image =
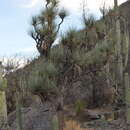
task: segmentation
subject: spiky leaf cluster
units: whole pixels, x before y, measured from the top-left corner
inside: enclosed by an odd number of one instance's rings
[[[38,50],[41,55],[46,55],[46,53],[48,53],[52,45],[55,40],[60,28],[60,26],[63,22],[64,19],[67,15],[65,10],[62,10],[60,13],[58,10],[58,1],[56,0],[47,0],[46,7],[44,10],[43,9],[39,15],[32,18],[32,24],[33,28],[30,32],[31,37],[35,40],[36,44],[36,46]],[[61,22],[57,24],[56,23],[56,19],[58,15],[60,16],[61,20]]]
[[[59,14],[59,16],[62,20],[67,16],[67,12],[63,9],[59,12],[58,16]]]
[[[77,48],[80,48],[84,41],[85,42],[86,41],[86,37],[83,32],[80,32],[73,28],[71,28],[66,34],[61,37],[61,43],[62,43],[64,47],[66,47],[72,51],[73,50]]]
[[[92,28],[95,24],[95,17],[92,15],[88,15],[90,16],[83,15],[83,22],[86,28]]]
[[[88,49],[88,45],[87,36],[83,32],[79,32],[75,30],[70,30],[66,35],[62,37],[61,42],[61,43],[63,46],[64,52],[68,52],[63,54],[66,55],[66,59],[68,57],[70,64],[77,64],[83,66],[88,66],[94,64],[104,64],[109,58],[109,56],[113,54],[114,42],[112,41],[106,40],[108,41],[100,41],[98,44],[98,42],[90,49]],[[91,38],[93,38],[92,36]]]

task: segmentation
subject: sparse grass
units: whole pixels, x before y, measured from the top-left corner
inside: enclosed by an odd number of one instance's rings
[[[87,106],[87,102],[86,102],[82,100],[77,100],[75,104],[75,111],[77,115],[83,112],[83,111]]]

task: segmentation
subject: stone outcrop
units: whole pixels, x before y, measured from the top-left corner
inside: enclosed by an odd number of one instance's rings
[[[54,129],[51,127],[53,127],[52,123],[52,119],[55,114],[56,113],[52,110],[50,109],[52,108],[51,104],[47,103],[43,104],[45,105],[41,104],[37,105],[35,103],[35,107],[34,105],[30,107],[26,108],[22,108],[22,112],[23,124],[23,129],[26,130],[50,130]],[[15,111],[11,113],[10,113],[8,117],[8,122],[11,130],[17,130],[17,126],[16,111]]]

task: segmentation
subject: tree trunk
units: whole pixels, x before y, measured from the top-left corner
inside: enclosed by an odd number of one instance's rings
[[[7,130],[7,112],[6,99],[5,92],[4,91],[0,91],[0,127],[1,129],[0,130]]]
[[[23,127],[22,121],[22,117],[21,106],[19,93],[17,91],[16,96],[16,112],[17,126],[17,130],[23,130],[23,128],[22,125]]]
[[[52,120],[52,130],[59,130],[59,122],[57,114],[56,116],[55,114]]]
[[[127,123],[129,123],[130,125],[130,92],[129,79],[130,81],[128,73],[125,73],[125,97],[126,105],[126,109],[127,113],[126,111],[126,117]]]
[[[115,60],[116,64],[116,76],[115,74],[116,78],[115,76],[116,80],[116,83],[118,88],[117,88],[119,93],[118,100],[121,101],[121,105],[123,102],[123,96],[124,98],[123,89],[124,85],[123,84],[123,63],[122,50],[121,41],[121,37],[120,22],[119,13],[118,4],[117,0],[114,0],[114,2],[115,6],[114,4],[116,19],[115,24],[116,40],[115,50],[116,56],[116,62]]]
[[[2,66],[0,66],[0,130],[7,130],[8,129],[7,120],[7,110],[6,97],[4,89],[5,86],[6,88],[6,83],[5,85],[6,81],[5,83],[4,80],[2,77]]]
[[[118,0],[114,0],[114,7],[117,7],[118,5]]]

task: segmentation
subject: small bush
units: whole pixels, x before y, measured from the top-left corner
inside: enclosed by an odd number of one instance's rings
[[[54,65],[55,64],[53,64],[50,62],[45,62],[45,61],[39,64],[40,65],[35,66],[29,78],[29,85],[28,83],[30,90],[31,88],[31,91],[35,92],[39,92],[48,91],[52,89],[56,88],[57,84],[56,86],[57,79],[56,81],[56,77],[58,73],[58,71]]]
[[[76,114],[81,114],[79,113],[83,112],[83,110],[87,107],[87,103],[85,101],[81,100],[77,100],[75,104],[75,110]]]

